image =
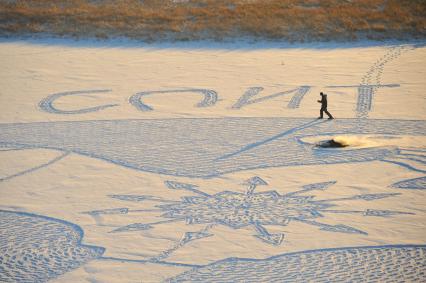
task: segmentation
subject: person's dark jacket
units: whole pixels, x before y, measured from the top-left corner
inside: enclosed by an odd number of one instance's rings
[[[317,101],[321,103],[321,107],[322,109],[326,109],[327,107],[327,95],[322,95],[322,96],[321,100]]]

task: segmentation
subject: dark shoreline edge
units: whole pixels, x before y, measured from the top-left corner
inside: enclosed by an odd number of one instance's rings
[[[400,45],[411,45],[417,48],[426,46],[426,39],[409,38],[405,39],[397,39],[375,40],[368,39],[348,40],[330,40],[316,41],[294,42],[283,40],[276,40],[242,37],[228,38],[220,41],[211,39],[182,41],[170,39],[169,40],[147,41],[125,37],[112,37],[105,39],[87,36],[85,37],[61,36],[45,33],[38,33],[36,34],[17,34],[6,36],[0,34],[0,44],[9,43],[24,43],[43,46],[62,46],[78,48],[83,47],[88,48],[92,47],[127,48],[171,49],[201,49],[246,50],[269,49],[337,49],[356,48],[379,47],[390,47]]]

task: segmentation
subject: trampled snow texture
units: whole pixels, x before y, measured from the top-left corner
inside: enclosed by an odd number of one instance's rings
[[[368,113],[372,110],[373,104],[373,98],[381,84],[381,79],[383,72],[384,66],[391,61],[397,59],[402,53],[407,51],[412,50],[412,47],[402,46],[399,46],[392,48],[384,55],[378,59],[376,61],[362,78],[360,86],[358,87],[357,112],[357,118],[368,118]],[[375,84],[379,86],[370,86]]]
[[[299,141],[303,136],[345,134],[373,134],[426,136],[426,125],[425,121],[401,120],[341,119],[333,121],[326,121],[298,118],[210,118],[208,119],[181,119],[90,121],[53,122],[0,124],[0,146],[23,148],[44,148],[76,153],[108,161],[120,165],[143,171],[177,176],[194,177],[212,177],[231,172],[250,169],[285,166],[343,163],[383,160],[400,156],[396,147],[379,147],[348,150],[328,150],[315,148]],[[424,152],[418,151],[423,158]]]
[[[262,260],[230,258],[202,267],[194,269],[172,278],[167,282],[377,282],[423,282],[426,275],[426,245],[412,246],[386,246],[330,249],[306,251],[281,255]]]
[[[155,91],[146,91],[138,93],[134,95],[129,98],[129,102],[139,110],[142,111],[151,111],[155,109],[143,103],[141,100],[142,97],[157,93],[175,93],[173,94],[179,93],[192,92],[199,93],[204,96],[204,99],[194,106],[199,107],[206,107],[214,105],[217,102],[218,96],[215,90],[201,89],[182,89],[181,90],[177,90]]]
[[[89,108],[85,108],[77,110],[61,110],[56,108],[53,104],[54,101],[59,98],[64,96],[68,96],[78,94],[102,93],[112,91],[110,90],[86,90],[84,91],[74,91],[58,93],[53,94],[43,99],[39,104],[40,109],[44,111],[49,113],[60,114],[80,114],[99,111],[106,108],[118,106],[118,104],[111,104],[93,107]]]
[[[423,177],[405,180],[393,184],[393,187],[403,189],[426,189],[426,176]]]
[[[0,210],[0,282],[43,282],[57,277],[94,259],[124,261],[173,266],[185,266],[193,269],[171,278],[169,282],[303,282],[307,281],[324,282],[370,281],[391,282],[420,282],[426,277],[426,245],[405,245],[324,249],[282,254],[265,259],[247,258],[228,258],[201,266],[196,262],[189,264],[169,261],[178,250],[197,240],[216,236],[215,229],[219,225],[252,235],[259,241],[276,247],[285,244],[287,238],[281,229],[297,221],[328,232],[355,234],[367,237],[367,230],[349,221],[330,223],[324,220],[331,214],[344,214],[368,217],[397,217],[414,213],[365,207],[359,210],[334,206],[335,202],[345,203],[354,200],[370,201],[402,195],[398,193],[372,193],[317,200],[315,195],[303,196],[305,192],[324,189],[333,185],[334,181],[305,185],[298,191],[282,194],[275,189],[255,191],[257,185],[268,185],[259,177],[253,177],[245,183],[248,187],[245,193],[230,191],[220,191],[210,195],[194,185],[170,180],[164,182],[168,189],[185,190],[190,194],[176,201],[153,195],[129,195],[118,192],[108,197],[122,201],[121,206],[83,212],[95,218],[108,215],[125,217],[132,212],[143,213],[148,210],[123,207],[128,202],[159,202],[149,212],[158,212],[158,220],[134,223],[116,228],[109,233],[136,233],[180,221],[193,226],[169,247],[150,257],[139,260],[109,257],[101,258],[105,248],[82,245],[83,231],[79,226],[58,219],[27,213]],[[401,148],[397,145],[364,148],[340,149],[327,149],[317,148],[302,141],[304,137],[323,135],[385,135],[389,138],[405,135],[426,136],[426,121],[367,119],[374,108],[374,97],[378,88],[400,86],[381,82],[385,66],[413,47],[407,46],[392,47],[370,67],[357,85],[331,86],[326,88],[357,88],[356,119],[340,119],[333,121],[322,121],[299,118],[234,118],[83,121],[0,124],[0,146],[4,151],[43,148],[61,151],[55,158],[38,166],[0,178],[0,182],[28,174],[57,162],[72,153],[80,154],[141,171],[185,177],[214,177],[227,173],[250,169],[288,166],[361,162],[378,160],[402,166],[406,169],[425,174],[426,149],[418,147]],[[250,87],[231,108],[235,110],[281,96],[292,96],[286,108],[297,109],[312,86],[304,86],[264,96],[262,87]],[[217,92],[210,89],[189,88],[138,92],[129,98],[130,105],[143,112],[155,110],[144,102],[146,96],[161,94],[197,93],[201,96],[195,107],[212,107],[219,101]],[[110,92],[109,88],[54,93],[38,103],[41,111],[59,115],[70,115],[97,112],[119,104],[108,104],[74,110],[64,110],[55,106],[55,101],[65,96]],[[398,181],[392,187],[400,189],[426,189],[426,177]]]
[[[81,244],[83,233],[82,229],[77,225],[53,218],[26,213],[6,211],[0,211],[0,282],[46,282],[101,256],[105,252],[103,248]]]
[[[247,105],[258,103],[264,101],[281,96],[289,94],[294,94],[291,99],[286,108],[294,109],[299,107],[301,102],[303,98],[308,92],[312,88],[309,86],[302,86],[295,89],[289,90],[266,96],[260,98],[252,99],[260,93],[264,89],[261,87],[252,87],[247,90],[244,94],[232,107],[234,109],[239,109]]]
[[[212,228],[217,225],[221,225],[236,229],[247,227],[252,227],[255,232],[254,237],[268,244],[277,246],[281,244],[285,236],[283,233],[270,233],[264,225],[281,226],[286,226],[294,222],[301,222],[329,232],[368,235],[365,231],[343,224],[331,225],[318,221],[330,213],[361,215],[365,217],[387,217],[410,213],[400,211],[368,209],[364,210],[330,209],[336,206],[336,203],[354,200],[363,200],[367,202],[400,195],[396,193],[361,194],[339,198],[316,200],[314,195],[306,196],[301,194],[319,190],[325,190],[336,183],[335,181],[310,184],[304,186],[299,190],[282,195],[274,190],[255,192],[257,185],[267,185],[266,181],[255,175],[244,183],[248,186],[245,193],[230,191],[222,191],[213,195],[208,194],[200,190],[195,185],[170,181],[164,182],[170,190],[185,190],[196,195],[182,197],[182,201],[170,200],[148,195],[110,195],[111,198],[129,202],[138,202],[151,201],[161,203],[155,206],[164,220],[148,223],[134,223],[116,229],[110,232],[116,233],[121,232],[134,232],[151,229],[158,225],[174,222],[184,221],[187,225],[198,224],[206,225],[200,232],[187,232],[178,245],[164,253],[168,256],[179,248],[191,241],[206,237],[213,236]],[[113,214],[126,214],[133,211],[127,207],[83,212],[93,216]]]

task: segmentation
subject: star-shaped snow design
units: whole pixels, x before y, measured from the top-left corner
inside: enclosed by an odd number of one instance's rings
[[[188,224],[199,224],[218,223],[236,229],[256,224],[267,225],[276,225],[285,226],[293,219],[310,219],[322,216],[319,211],[330,207],[334,205],[312,201],[313,197],[307,196],[291,196],[281,195],[275,191],[271,191],[255,193],[240,193],[228,191],[224,191],[217,194],[209,196],[197,196],[185,197],[181,203],[159,205],[158,207],[167,212],[161,216],[168,218],[176,218],[185,219]]]
[[[339,210],[333,209],[339,201],[361,200],[370,201],[398,195],[397,193],[364,194],[341,198],[317,200],[311,195],[307,196],[303,194],[317,190],[325,190],[337,182],[333,181],[304,185],[301,190],[283,194],[281,194],[275,190],[256,192],[256,187],[268,185],[266,181],[256,176],[244,182],[247,187],[246,193],[227,191],[223,191],[212,195],[199,190],[195,185],[171,181],[165,181],[165,185],[171,190],[184,190],[194,195],[182,197],[180,201],[170,200],[148,195],[110,195],[110,197],[123,201],[140,202],[150,201],[161,203],[148,211],[157,211],[164,220],[148,223],[135,223],[115,229],[111,233],[130,232],[148,230],[156,226],[178,221],[183,221],[190,225],[207,225],[200,231],[187,231],[176,245],[151,260],[156,261],[166,258],[174,251],[192,241],[215,235],[209,231],[217,225],[221,225],[236,229],[247,227],[253,227],[255,237],[270,245],[281,245],[284,239],[284,233],[270,233],[264,226],[286,226],[295,221],[318,227],[321,231],[368,235],[365,231],[343,224],[332,225],[318,222],[318,218],[323,218],[325,213],[335,213],[356,214],[366,216],[386,217],[401,214],[411,214],[406,212],[368,209],[364,210]],[[100,210],[85,212],[95,217],[105,214],[125,214],[133,211],[126,208],[116,208],[112,209]],[[140,212],[145,210],[133,210]]]

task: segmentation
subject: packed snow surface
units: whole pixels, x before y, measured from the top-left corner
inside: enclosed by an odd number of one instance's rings
[[[423,281],[426,275],[426,139],[426,48],[421,43],[288,45],[272,43],[191,43],[150,45],[116,41],[107,42],[46,40],[4,40],[0,42],[0,271],[0,281],[59,282],[177,282],[360,281]],[[336,120],[318,119],[320,91],[328,95],[328,108]],[[332,140],[345,146],[340,148],[320,148],[317,144]]]

